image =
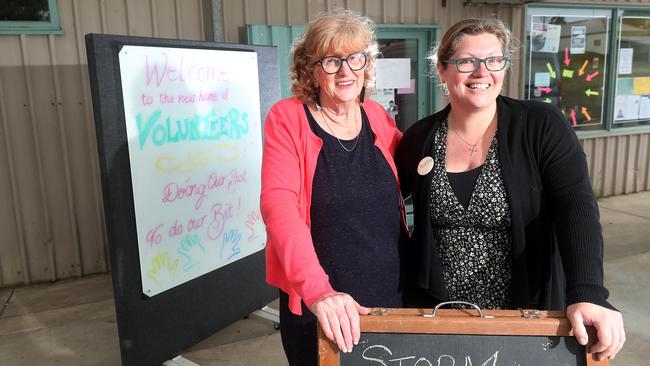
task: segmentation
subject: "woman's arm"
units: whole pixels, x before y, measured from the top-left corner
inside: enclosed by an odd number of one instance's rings
[[[541,135],[539,167],[542,178],[545,196],[547,195],[567,282],[567,316],[571,322],[574,333],[580,344],[590,346],[589,351],[595,354],[599,359],[614,358],[625,342],[625,334],[622,316],[607,302],[608,292],[603,284],[603,240],[598,207],[589,179],[586,157],[574,132],[558,110],[553,109],[547,112],[547,117]],[[592,326],[596,329],[598,342],[589,339],[585,326]]]
[[[552,220],[567,280],[567,300],[569,304],[580,302],[589,302],[614,309],[607,301],[608,292],[603,285],[603,243],[602,230],[599,219],[599,210],[591,187],[585,155],[574,132],[559,111],[555,108],[540,110],[536,108],[533,113],[540,116],[545,115],[544,120],[539,122],[532,133],[538,135],[538,167],[541,174],[544,198],[550,209],[549,215]]]
[[[305,174],[304,160],[301,155],[303,147],[295,126],[299,123],[291,113],[276,106],[269,111],[264,128],[264,143],[262,165],[261,211],[269,237],[267,249],[275,252],[280,263],[281,268],[292,289],[300,296],[309,308],[317,299],[334,292],[329,282],[328,277],[321,266],[316,255],[309,228],[304,217],[300,213],[301,183],[301,175]]]
[[[321,266],[316,255],[310,231],[304,218],[300,214],[300,204],[302,175],[307,174],[302,153],[304,147],[299,138],[295,126],[301,122],[277,109],[271,109],[265,123],[264,152],[262,164],[262,181],[261,210],[269,237],[267,250],[273,250],[277,255],[285,275],[292,289],[297,292],[311,312],[316,316],[325,335],[339,346],[342,351],[350,351],[360,338],[359,314],[367,314],[369,309],[359,305],[350,295],[334,291],[329,282],[328,277]]]

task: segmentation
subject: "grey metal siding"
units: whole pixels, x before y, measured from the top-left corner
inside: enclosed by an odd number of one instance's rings
[[[650,132],[646,133],[630,134],[593,138],[586,138],[581,140],[584,149],[587,156],[590,169],[590,175],[594,191],[598,196],[607,196],[632,193],[650,190]]]
[[[107,256],[96,142],[89,87],[84,35],[90,32],[204,40],[211,40],[210,0],[57,0],[63,35],[0,35],[0,211],[0,287],[49,281],[107,271],[109,267]]]

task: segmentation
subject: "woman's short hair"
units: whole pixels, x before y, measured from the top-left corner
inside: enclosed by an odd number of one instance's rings
[[[504,56],[511,58],[515,51],[514,40],[511,32],[505,24],[500,20],[496,18],[469,18],[460,21],[451,26],[444,34],[441,40],[428,52],[427,57],[431,63],[432,70],[436,70],[436,65],[439,63],[445,66],[444,62],[450,59],[457,49],[459,44],[465,35],[479,35],[484,33],[493,34],[499,40]]]
[[[375,37],[375,24],[371,19],[348,10],[336,10],[318,16],[308,23],[303,33],[293,44],[291,53],[293,60],[290,70],[292,95],[307,103],[313,101],[318,93],[314,72],[314,67],[320,67],[316,62],[324,56],[340,54],[344,57],[346,52],[364,51],[368,54],[367,63],[364,71],[365,85],[368,89],[374,85],[374,60],[378,53],[378,47]]]

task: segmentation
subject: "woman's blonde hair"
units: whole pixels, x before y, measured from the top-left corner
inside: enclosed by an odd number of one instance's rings
[[[313,71],[315,67],[320,67],[316,62],[324,56],[339,54],[343,52],[351,52],[361,51],[367,53],[367,62],[364,70],[365,82],[367,89],[374,85],[374,60],[378,53],[378,47],[375,37],[375,24],[371,19],[348,10],[336,10],[318,16],[308,23],[302,35],[294,42],[291,50],[293,62],[290,68],[291,84],[291,90],[293,95],[305,103],[309,103],[317,97],[318,89]]]

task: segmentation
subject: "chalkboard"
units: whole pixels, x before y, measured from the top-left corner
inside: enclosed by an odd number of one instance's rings
[[[366,365],[389,366],[461,366],[476,365],[491,366],[506,365],[511,366],[542,365],[583,366],[609,365],[609,361],[597,361],[569,334],[570,324],[562,312],[527,312],[504,310],[483,311],[481,318],[468,310],[439,310],[434,317],[430,317],[431,309],[375,309],[370,315],[361,316],[361,339],[351,353],[340,353],[335,345],[326,339],[319,327],[319,366],[359,366]]]
[[[341,354],[341,365],[424,365],[484,365],[488,366],[505,365],[567,365],[586,366],[585,354],[574,338],[564,337],[529,336],[458,335],[420,334],[364,333],[355,352]],[[541,364],[539,360],[544,360]]]
[[[104,208],[121,354],[123,365],[159,365],[237,320],[264,306],[277,297],[277,289],[265,284],[264,238],[256,216],[248,216],[259,196],[256,180],[258,151],[263,121],[271,105],[280,99],[278,49],[273,47],[99,34],[87,34],[86,41],[90,81],[99,156]],[[156,177],[156,169],[147,171],[144,177],[138,175],[141,165],[131,157],[150,150],[157,159],[166,156],[192,163],[172,171],[163,185],[151,186],[151,190],[160,194],[166,183],[193,181],[198,179],[184,170],[189,166],[214,183],[203,202],[199,196],[188,196],[169,205],[144,208],[136,195],[147,194],[147,186],[135,188],[148,175]],[[132,102],[140,103],[138,111],[150,117],[141,119],[140,128],[147,128],[146,123],[159,108],[164,124],[157,118],[155,137],[142,140],[140,136],[129,135],[128,118],[133,117],[137,128],[137,111],[127,109]],[[188,143],[172,142],[163,132],[187,119],[197,121],[201,133],[185,137]],[[208,216],[201,227],[202,212],[191,225],[187,213],[197,208],[214,207],[221,202],[219,226],[207,236]],[[149,223],[143,232],[139,226],[138,217],[142,212],[154,212],[162,225],[157,233]],[[249,67],[244,77],[234,70],[223,73],[209,65],[200,66],[198,57],[210,60],[214,66],[227,67],[233,63]],[[168,221],[177,214],[184,218],[182,235],[170,235],[175,220]],[[146,78],[162,87],[165,81],[184,85],[166,88],[167,98],[159,88],[147,89]],[[147,163],[163,172],[170,170],[170,158]],[[238,133],[222,130],[221,121],[238,124]],[[237,147],[238,158],[249,157],[247,165],[225,154]],[[150,249],[168,252],[156,258],[143,258]],[[224,120],[219,118],[231,112],[231,108],[238,108],[239,116]],[[187,159],[181,159],[184,155],[183,145],[198,153]],[[177,106],[181,100],[194,106],[191,113]],[[210,78],[210,88],[200,88],[201,78]],[[130,75],[127,65],[138,68],[142,74]],[[173,237],[178,239],[164,250],[163,241]],[[206,124],[201,116],[211,115],[214,109],[216,117]],[[223,78],[228,75],[238,75],[231,79],[226,90]],[[166,279],[156,269],[172,269]],[[163,109],[161,100],[176,106]],[[145,50],[145,61],[134,56]],[[188,202],[188,207],[174,206],[178,202]],[[142,99],[132,98],[139,89]],[[146,109],[143,103],[149,103],[156,108]],[[207,169],[216,172],[212,181]],[[251,245],[251,250],[245,253],[244,245]],[[226,176],[222,186],[217,178]],[[241,214],[235,222],[235,210]]]

